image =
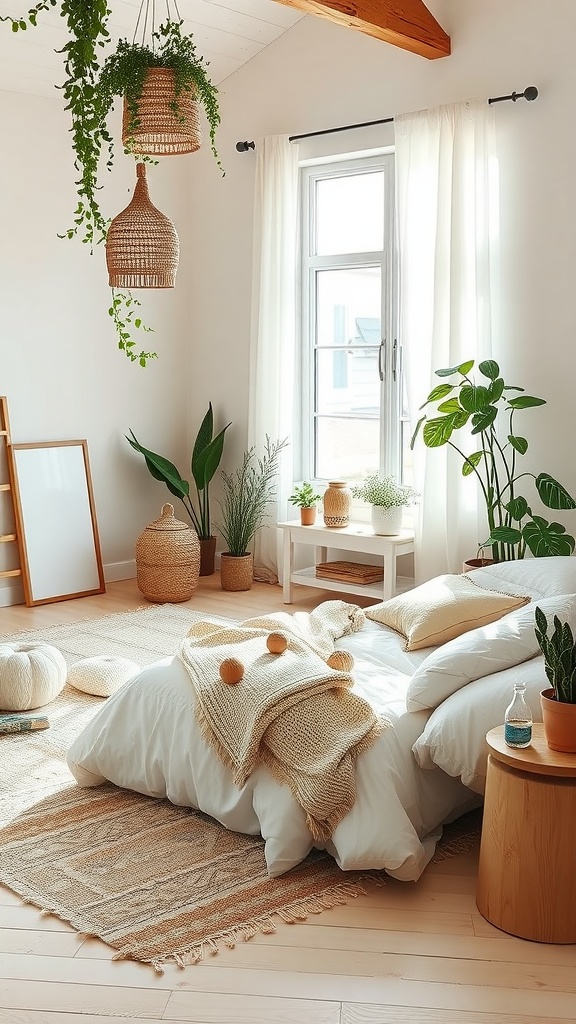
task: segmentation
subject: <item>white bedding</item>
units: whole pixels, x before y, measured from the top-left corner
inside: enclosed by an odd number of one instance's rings
[[[474,630],[440,647],[406,653],[403,639],[387,627],[368,620],[362,630],[335,642],[355,656],[355,690],[393,723],[357,761],[357,797],[354,807],[337,827],[327,847],[343,869],[381,868],[404,880],[417,880],[431,857],[443,824],[481,803],[486,768],[485,733],[501,722],[519,672],[526,681],[528,700],[536,720],[540,720],[539,693],[547,683],[531,636],[534,602],[489,626]],[[256,770],[241,789],[235,788],[229,771],[202,739],[195,719],[193,690],[186,670],[177,657],[167,658],[144,669],[105,703],[68,751],[68,763],[80,786],[96,786],[108,780],[119,786],[205,811],[230,829],[263,836],[269,874],[278,875],[299,863],[314,845],[302,811],[287,788],[278,784],[263,767]],[[547,610],[574,621],[576,602],[576,558],[553,558],[501,564],[481,573],[481,585],[504,591],[517,586]],[[407,695],[413,679],[411,707],[422,709],[407,711]],[[488,675],[485,654],[490,649]]]

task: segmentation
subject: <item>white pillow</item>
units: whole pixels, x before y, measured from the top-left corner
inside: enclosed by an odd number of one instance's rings
[[[461,634],[496,620],[530,600],[529,596],[510,596],[494,590],[487,590],[474,583],[467,574],[445,574],[434,578],[406,593],[365,609],[366,616],[395,630],[406,638],[406,651],[412,651],[445,643]]]
[[[531,659],[520,666],[515,666],[471,682],[450,696],[432,712],[422,732],[411,748],[419,767],[423,769],[440,768],[450,776],[461,779],[463,784],[478,794],[484,794],[487,763],[486,733],[503,723],[505,711],[512,699],[515,683],[520,677],[526,684],[525,698],[531,710],[535,722],[542,722],[540,694],[547,685],[542,656]]]
[[[487,589],[510,592],[519,588],[518,592],[530,593],[533,598],[576,593],[576,556],[550,556],[549,557],[529,558],[496,563],[490,566],[470,571],[468,575],[472,581]]]
[[[508,614],[497,621],[461,635],[433,651],[416,669],[409,684],[407,694],[407,710],[412,711],[435,708],[452,694],[472,681],[521,663],[537,655],[540,650],[535,636],[534,621],[536,601]],[[576,611],[576,594],[538,600],[537,604],[551,621],[553,615],[557,614],[562,620],[572,619]]]

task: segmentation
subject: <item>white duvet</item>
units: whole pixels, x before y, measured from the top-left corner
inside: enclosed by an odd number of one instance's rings
[[[546,611],[574,621],[576,614],[576,558],[552,558],[505,564],[475,573],[481,586],[503,591],[518,588],[529,594],[533,602],[487,627],[471,631],[437,648],[405,653],[402,639],[387,627],[368,621],[362,630],[335,643],[354,654],[354,690],[391,721],[372,748],[357,758],[357,795],[354,807],[335,830],[327,848],[343,869],[383,869],[403,880],[417,880],[432,855],[443,824],[479,804],[486,773],[486,731],[501,723],[518,674],[522,673],[535,720],[539,719],[539,693],[547,684],[533,633],[534,601]],[[263,835],[269,873],[276,876],[299,863],[314,845],[302,811],[287,787],[280,786],[263,767],[256,770],[240,790],[233,784],[230,772],[200,737],[194,711],[194,697],[188,674],[178,658],[166,658],[146,668],[108,700],[68,750],[68,764],[80,786],[97,786],[106,780],[153,797],[166,797],[175,804],[201,809],[232,830]]]

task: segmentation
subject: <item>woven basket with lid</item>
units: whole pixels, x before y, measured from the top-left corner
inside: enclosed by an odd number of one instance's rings
[[[200,564],[200,546],[196,531],[174,517],[174,508],[169,502],[163,505],[160,518],[148,525],[136,541],[137,584],[143,595],[150,601],[159,603],[184,601],[191,598],[198,585]]]

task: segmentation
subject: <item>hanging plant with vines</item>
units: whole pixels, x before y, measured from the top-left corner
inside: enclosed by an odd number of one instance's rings
[[[102,214],[98,200],[98,169],[102,152],[106,151],[106,168],[111,171],[114,155],[114,141],[108,130],[107,121],[116,97],[126,96],[130,114],[130,134],[139,127],[137,107],[147,70],[151,67],[173,68],[175,84],[172,109],[178,117],[181,94],[191,91],[204,108],[209,125],[212,153],[224,174],[215,145],[215,134],[220,121],[217,89],[207,76],[207,63],[197,53],[191,36],[181,32],[183,21],[170,19],[170,3],[166,2],[168,18],[156,31],[152,26],[152,46],[120,39],[115,51],[101,61],[101,52],[109,43],[108,21],[111,13],[106,0],[41,0],[21,17],[0,16],[0,22],[9,22],[14,33],[37,25],[39,15],[59,5],[61,15],[66,21],[70,38],[63,48],[65,80],[61,87],[65,101],[65,109],[70,111],[72,140],[78,200],[72,224],[60,237],[71,239],[78,237],[94,251],[95,246],[105,242],[109,223]],[[130,333],[134,328],[149,331],[134,311],[141,304],[128,293],[113,291],[110,312],[118,337],[118,346],[129,358],[143,366],[158,354],[142,351],[137,354]],[[130,151],[140,160],[144,159],[130,146]]]

